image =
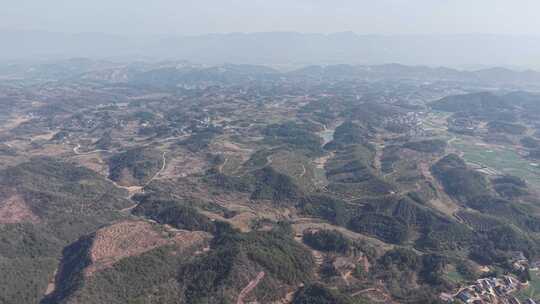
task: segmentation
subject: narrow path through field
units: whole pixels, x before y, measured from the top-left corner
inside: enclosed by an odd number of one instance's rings
[[[236,304],[244,304],[244,299],[252,290],[256,288],[256,287],[264,277],[265,276],[265,272],[259,272],[256,278],[248,283],[242,290],[238,296]]]
[[[351,297],[354,297],[365,293],[372,292],[376,292],[380,294],[384,298],[379,300],[377,299],[372,299],[370,296],[370,298],[373,302],[384,303],[392,303],[391,297],[385,292],[384,291],[380,289],[375,287],[376,288],[369,288],[362,290],[359,291],[352,294],[351,293]]]
[[[381,172],[382,164],[381,166],[381,161],[383,154],[384,145],[384,141],[382,139],[380,134],[377,134],[374,147],[375,147],[375,153],[373,163],[373,165],[378,172]]]
[[[223,169],[224,167],[227,163],[229,159],[230,158],[225,157],[225,158],[224,162],[220,165],[218,171],[221,173],[223,173]]]
[[[126,208],[120,210],[120,212],[127,213],[134,209],[134,208],[138,206],[138,203],[136,203]]]
[[[162,157],[162,165],[161,169],[152,176],[142,187],[143,188],[145,188],[147,186],[154,180],[165,170],[166,166],[166,152],[163,152]]]
[[[378,291],[378,289],[374,288],[366,288],[368,289],[364,289],[356,292],[352,294],[351,293],[351,297],[354,297],[367,292],[374,291]]]
[[[135,194],[140,193],[144,193],[144,188],[149,184],[160,174],[165,170],[166,166],[166,152],[163,152],[162,157],[162,166],[160,170],[149,180],[142,186],[123,186],[112,180],[110,181],[118,188],[126,189],[128,192],[128,196],[127,198],[131,200],[131,199]],[[130,206],[120,210],[120,212],[124,212],[125,213],[130,211],[136,207],[137,207],[138,203],[134,203],[134,204]]]
[[[301,164],[302,168],[302,173],[300,174],[300,178],[304,177],[304,176],[306,173],[306,169],[304,164]]]

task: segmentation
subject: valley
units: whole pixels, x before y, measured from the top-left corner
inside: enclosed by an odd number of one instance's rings
[[[514,298],[539,300],[533,268],[540,260],[540,96],[528,82],[525,91],[514,81],[508,84],[490,80],[464,81],[439,74],[437,69],[388,65],[371,67],[351,66],[308,67],[284,73],[267,66],[231,65],[208,67],[170,62],[155,64],[102,64],[99,70],[84,67],[62,72],[65,64],[49,65],[38,76],[0,78],[0,147],[0,273],[0,303],[80,304],[95,303],[317,303],[315,299],[324,299],[325,303],[438,303],[448,301],[468,302],[457,296],[481,280],[515,280],[510,295],[491,297],[496,286],[477,293],[484,303],[500,303]],[[120,80],[99,76],[124,75]]]

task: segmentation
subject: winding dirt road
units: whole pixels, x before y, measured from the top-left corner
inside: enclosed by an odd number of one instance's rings
[[[87,152],[80,152],[78,151],[81,147],[80,143],[79,145],[78,143],[77,146],[73,148],[73,152],[77,155],[89,155],[101,152],[112,152],[109,150],[99,149]]]

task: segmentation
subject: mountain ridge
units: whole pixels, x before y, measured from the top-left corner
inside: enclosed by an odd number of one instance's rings
[[[429,65],[482,65],[535,66],[539,66],[540,37],[481,34],[441,35],[361,35],[350,32],[326,34],[287,32],[237,33],[222,33],[193,36],[128,36],[93,33],[70,34],[33,31],[14,31],[0,30],[0,38],[5,46],[0,60],[28,59],[38,57],[56,59],[77,56],[87,56],[95,58],[160,58],[183,59],[196,62],[218,64],[227,62],[234,63],[267,64],[299,64],[308,65],[316,62],[333,63],[378,64],[394,62],[411,65],[422,63]]]

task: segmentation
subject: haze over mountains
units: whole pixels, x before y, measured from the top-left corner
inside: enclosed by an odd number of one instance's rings
[[[293,0],[91,0],[3,1],[0,11],[0,304],[540,304],[540,34],[540,0]]]
[[[443,67],[413,66],[397,64],[363,65],[356,64],[308,65],[285,70],[266,65],[228,64],[209,65],[177,60],[152,62],[139,62],[125,63],[108,60],[93,60],[89,58],[72,58],[65,60],[57,60],[38,64],[22,63],[0,64],[0,79],[9,80],[41,81],[45,80],[66,81],[93,81],[101,83],[111,83],[166,87],[188,86],[197,85],[242,83],[246,84],[288,81],[292,83],[303,82],[324,82],[359,81],[374,82],[391,80],[396,81],[409,81],[429,83],[445,82],[458,83],[465,86],[478,85],[488,89],[495,85],[512,90],[528,89],[538,91],[540,80],[540,72],[529,70],[520,71],[512,69],[498,67],[469,70],[456,69]]]
[[[187,60],[198,63],[216,64],[229,63],[283,65],[336,64],[340,63],[357,64],[373,64],[396,63],[410,65],[449,66],[461,67],[470,66],[494,66],[535,67],[540,66],[540,37],[478,34],[454,35],[360,35],[350,32],[327,34],[308,34],[289,32],[211,34],[196,36],[119,36],[96,33],[68,34],[48,32],[4,30],[0,32],[3,48],[0,54],[0,61],[65,59],[71,57],[139,59],[167,59]]]
[[[121,62],[78,58],[34,64],[11,64],[0,70],[0,274],[0,304],[129,304],[271,303],[292,304],[380,304],[471,303],[469,294],[488,304],[540,302],[540,273],[528,265],[540,265],[540,78],[537,72],[519,72],[502,68],[467,71],[445,68],[393,64],[377,65],[314,65],[283,72],[265,65],[233,64],[204,65],[185,61]]]

